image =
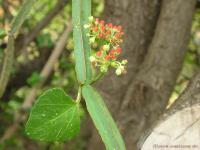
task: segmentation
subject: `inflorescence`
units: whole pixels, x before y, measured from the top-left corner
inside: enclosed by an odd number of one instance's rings
[[[122,37],[124,33],[122,30],[122,26],[115,26],[111,23],[106,24],[105,21],[101,20],[100,21],[97,17],[96,19],[92,16],[90,17],[89,18],[89,23],[84,25],[84,28],[89,29],[90,31],[87,36],[89,36],[89,42],[92,48],[96,49],[95,53],[91,56],[90,55],[90,60],[93,65],[100,68],[100,72],[104,73],[108,71],[108,69],[110,66],[116,69],[116,74],[119,75],[125,74],[126,72],[125,65],[129,62],[126,60],[122,60],[121,62],[117,61],[117,57],[122,53],[122,49],[119,45],[123,42]]]

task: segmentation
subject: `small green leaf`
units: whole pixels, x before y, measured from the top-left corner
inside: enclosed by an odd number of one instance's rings
[[[0,29],[0,38],[4,38],[6,35],[6,31],[4,29]]]
[[[37,72],[33,72],[29,78],[27,79],[27,83],[31,86],[33,86],[37,84],[42,78],[41,78],[39,73]]]
[[[27,135],[31,137],[33,139],[44,141],[65,141],[70,139],[76,135],[79,132],[80,128],[80,120],[78,104],[73,101],[71,97],[67,96],[63,90],[59,88],[56,88],[48,90],[41,95],[36,102],[31,111],[30,116],[26,125],[26,131]]]
[[[40,34],[36,39],[37,42],[39,47],[45,47],[49,48],[53,47],[53,43],[51,37],[52,36],[48,33],[44,33],[46,34]]]
[[[93,121],[101,136],[103,141],[105,144],[107,150],[126,150],[125,145],[118,129],[113,119],[108,110],[101,97],[95,89],[89,85],[84,85],[82,89],[82,93],[84,98],[86,102],[87,109]]]

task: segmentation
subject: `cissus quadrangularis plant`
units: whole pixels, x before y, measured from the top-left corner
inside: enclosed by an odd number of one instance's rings
[[[86,103],[87,109],[105,145],[108,150],[125,150],[125,146],[119,131],[102,98],[95,88],[91,85],[98,80],[103,75],[107,72],[110,67],[116,68],[116,74],[121,75],[126,73],[125,64],[127,64],[127,60],[118,61],[117,58],[123,50],[119,47],[122,42],[123,31],[121,26],[114,26],[110,23],[106,25],[104,21],[95,18],[91,16],[91,0],[72,0],[72,12],[73,28],[74,50],[76,67],[75,67],[77,79],[79,84],[79,88],[76,101],[69,96],[62,89],[58,88],[49,89],[40,95],[32,109],[25,129],[28,136],[37,140],[50,142],[53,141],[66,141],[76,136],[80,129],[80,122],[79,107],[82,96]]]

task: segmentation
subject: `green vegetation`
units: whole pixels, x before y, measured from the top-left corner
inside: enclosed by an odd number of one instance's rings
[[[60,0],[56,1],[42,0],[38,1],[34,0],[7,0],[9,3],[9,9],[3,6],[3,0],[0,0],[0,58],[1,70],[5,70],[0,82],[4,82],[0,89],[0,123],[0,142],[0,150],[14,149],[27,150],[33,148],[41,150],[51,149],[52,150],[59,150],[68,148],[72,150],[81,150],[86,147],[85,142],[89,136],[80,131],[87,121],[86,116],[90,115],[105,145],[108,150],[124,150],[125,146],[116,124],[109,112],[102,98],[95,88],[89,85],[94,78],[89,59],[92,49],[90,48],[89,39],[86,35],[90,31],[82,26],[88,22],[88,18],[91,14],[96,17],[101,17],[104,9],[104,0],[84,0],[81,6],[81,0]],[[185,88],[200,65],[200,10],[197,10],[194,19],[187,53],[186,54],[183,67],[178,79],[176,86],[170,100],[169,107]],[[51,56],[66,29],[70,27],[71,23],[74,28],[68,32],[67,39],[59,59],[55,61],[49,70],[45,70],[44,67],[48,61],[49,56]],[[17,122],[17,126],[13,132],[7,136],[7,131],[10,131]],[[10,62],[7,66],[2,67],[5,61]],[[32,109],[30,108],[36,99],[38,99]],[[4,56],[4,50],[6,50],[7,60]],[[27,114],[30,114],[27,124]],[[7,89],[3,89],[8,83]],[[31,95],[35,99],[29,99]],[[81,93],[84,100],[80,98]],[[25,2],[22,8],[22,2]]]

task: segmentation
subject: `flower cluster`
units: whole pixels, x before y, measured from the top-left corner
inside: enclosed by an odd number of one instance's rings
[[[122,62],[117,61],[117,57],[122,53],[122,48],[120,48],[120,44],[123,42],[122,37],[123,35],[122,26],[115,26],[111,23],[106,24],[104,20],[99,20],[97,17],[95,20],[93,16],[89,17],[89,23],[84,25],[84,28],[90,29],[90,33],[86,36],[90,36],[89,41],[91,45],[94,49],[97,49],[94,54],[90,57],[90,60],[95,67],[99,67],[101,72],[107,72],[107,71],[110,66],[116,69],[116,73],[117,75],[121,75],[126,73],[125,65],[127,64],[127,60],[120,61]]]

